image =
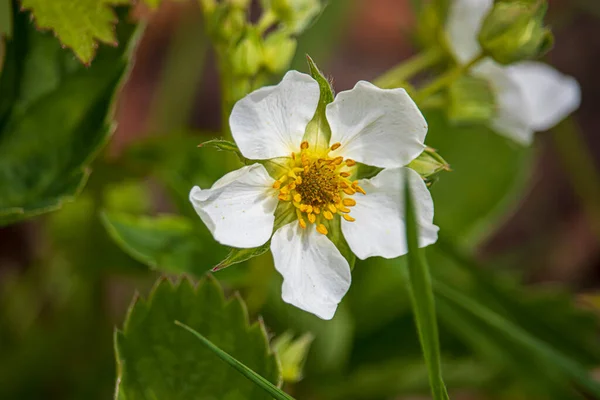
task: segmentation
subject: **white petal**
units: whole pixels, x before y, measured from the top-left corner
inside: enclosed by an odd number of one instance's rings
[[[487,79],[490,83],[494,92],[496,104],[496,113],[491,125],[496,132],[505,136],[523,145],[529,145],[533,140],[534,129],[532,127],[529,107],[523,87],[516,81],[512,77],[507,67],[504,67],[490,60],[485,60],[476,66],[473,71],[474,74],[483,78]]]
[[[415,201],[415,208],[417,220],[419,227],[419,246],[424,247],[436,242],[439,228],[433,224],[433,200],[422,178],[414,170],[407,168],[384,169],[373,178],[359,181],[361,186],[368,193],[363,196],[357,195],[353,198],[357,201],[350,214],[356,220],[352,223],[342,219],[342,231],[352,251],[358,258],[363,259],[374,256],[380,256],[386,258],[394,258],[407,253],[407,247],[405,229],[405,210],[403,193],[405,177],[407,172],[412,195]]]
[[[324,235],[320,234],[312,227],[303,230],[295,221],[280,228],[274,233],[271,243],[271,249],[274,259],[275,267],[284,278],[282,289],[282,297],[284,301],[297,307],[314,314],[323,319],[332,319],[338,304],[349,289],[351,278],[349,264],[332,242]]]
[[[342,92],[337,95],[334,101],[327,106],[326,113],[332,132],[331,143],[341,143],[341,147],[333,153],[370,165],[385,168],[405,166],[420,154],[424,148],[423,142],[427,132],[427,123],[414,102],[404,89],[381,89],[366,81],[359,81],[352,90]]]
[[[253,164],[228,173],[219,180],[209,189],[201,189],[196,186],[190,191],[190,200],[199,216],[209,229],[217,241],[225,245],[241,248],[250,248],[260,246],[268,240],[272,233],[274,221],[274,214],[278,201],[275,191],[272,187],[274,181],[261,164]]]
[[[289,71],[278,85],[261,88],[249,94],[234,105],[229,121],[233,137],[243,155],[248,158],[260,160],[278,157],[289,156],[292,151],[299,151],[300,144],[307,125],[314,115],[318,102],[320,94],[318,83],[311,76],[295,71]]]
[[[458,61],[463,63],[468,61],[474,57],[479,53],[480,49],[478,41],[478,35],[484,19],[493,5],[493,0],[452,0],[450,5],[446,28],[449,44],[454,54]]]
[[[521,62],[507,67],[509,76],[521,87],[529,113],[529,125],[536,131],[544,131],[550,129],[579,107],[581,99],[581,91],[578,83],[574,78],[561,73],[549,65],[539,62]]]

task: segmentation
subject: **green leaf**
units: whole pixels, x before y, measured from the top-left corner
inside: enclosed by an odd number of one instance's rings
[[[219,271],[232,265],[246,261],[257,256],[259,256],[265,253],[269,250],[270,246],[270,240],[261,246],[254,248],[244,249],[236,248],[232,248],[226,258],[219,263],[219,264],[212,268],[213,272]]]
[[[588,371],[581,365],[525,331],[518,326],[460,292],[440,281],[436,281],[435,290],[438,295],[453,306],[469,314],[476,319],[487,325],[508,341],[520,347],[528,354],[539,359],[538,365],[548,368],[552,366],[558,368],[566,378],[575,382],[588,393],[592,394],[596,397],[600,397],[600,383],[594,380]],[[527,359],[527,356],[521,358]]]
[[[84,64],[89,65],[94,57],[98,41],[115,46],[119,45],[115,34],[114,27],[118,20],[111,6],[129,4],[129,0],[54,0],[50,1],[44,0],[22,0],[22,6],[26,9],[31,9],[33,15],[39,28],[52,30],[64,46],[70,47]]]
[[[180,326],[188,331],[198,338],[201,342],[204,345],[222,360],[238,371],[242,375],[273,397],[278,400],[293,400],[293,398],[261,376],[222,350],[202,335],[192,328],[176,320],[175,324]]]
[[[116,212],[102,212],[102,221],[111,238],[127,253],[135,259],[155,269],[165,272],[178,274],[185,273],[200,276],[211,268],[211,257],[207,258],[207,254],[214,253],[210,250],[212,241],[195,228],[195,222],[184,217],[171,215],[161,215],[156,217],[140,216]]]
[[[331,103],[334,99],[333,91],[329,82],[320,71],[310,56],[306,55],[309,68],[310,75],[316,80],[319,85],[320,91],[320,97],[316,111],[312,119],[307,125],[303,140],[308,142],[310,147],[315,148],[328,148],[331,135],[331,130],[325,114],[327,104]]]
[[[12,11],[11,0],[0,0],[0,43],[2,40],[2,36],[8,37],[12,37]],[[1,65],[2,55],[0,52],[0,67]]]
[[[281,382],[278,363],[274,355],[270,352],[265,329],[261,321],[250,325],[244,302],[237,296],[227,301],[218,283],[211,277],[204,279],[195,287],[187,278],[173,284],[167,279],[161,278],[146,300],[137,297],[130,309],[122,331],[117,331],[115,335],[115,347],[119,373],[115,399],[120,400],[157,399],[257,399],[270,399],[271,397],[226,364],[219,361],[214,352],[204,346],[198,346],[198,339],[176,325],[173,321],[180,321],[201,334],[221,349],[276,386]]]
[[[118,35],[123,46],[116,48],[105,48],[100,50],[94,66],[87,68],[73,60],[72,56],[64,52],[50,34],[44,34],[35,30],[26,13],[15,13],[14,38],[7,42],[5,65],[0,78],[0,185],[3,191],[0,201],[0,226],[4,225],[59,208],[63,202],[72,200],[83,186],[90,172],[88,166],[112,133],[112,99],[126,73],[131,52],[127,45],[135,43],[134,26],[119,24]]]
[[[494,232],[495,227],[504,221],[521,198],[531,172],[530,165],[534,154],[532,147],[524,148],[482,126],[466,127],[458,127],[450,125],[442,114],[433,112],[426,115],[429,126],[427,138],[428,145],[438,150],[451,165],[453,173],[446,174],[432,186],[431,191],[435,205],[435,221],[447,235],[457,239],[461,245],[473,246]],[[455,201],[460,193],[460,201]]]
[[[413,200],[407,180],[404,187],[406,231],[408,250],[408,285],[418,330],[420,341],[428,371],[431,390],[434,400],[448,400],[449,398],[442,378],[440,350],[434,298],[430,273],[424,252],[419,246],[418,240],[419,236],[417,221],[414,212]]]

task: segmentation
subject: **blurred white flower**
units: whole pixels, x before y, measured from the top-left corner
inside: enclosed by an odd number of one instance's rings
[[[488,79],[495,93],[497,108],[496,116],[492,122],[494,130],[524,145],[531,144],[534,132],[548,130],[578,108],[581,100],[580,87],[575,79],[563,74],[546,64],[532,61],[520,62],[506,66],[498,64],[490,59],[486,59],[475,66],[472,71],[473,75]],[[465,63],[478,55],[481,50],[478,41],[478,33],[484,19],[493,5],[493,0],[452,0],[446,27],[450,46],[458,62]]]
[[[239,248],[251,248],[263,245],[271,238],[271,248],[276,268],[284,278],[282,293],[283,300],[324,319],[332,319],[338,304],[351,285],[350,265],[327,235],[334,223],[341,223],[341,230],[351,250],[360,259],[375,256],[393,258],[407,253],[404,223],[403,181],[408,177],[416,205],[417,218],[420,225],[420,246],[426,246],[436,241],[438,228],[433,223],[433,201],[421,177],[414,171],[404,167],[423,151],[427,124],[414,102],[403,89],[384,90],[362,80],[351,90],[339,93],[326,109],[326,116],[331,128],[331,142],[322,148],[314,148],[302,139],[306,128],[316,111],[320,93],[318,84],[311,76],[290,70],[278,85],[259,89],[239,101],[234,107],[230,119],[231,132],[242,154],[252,160],[276,159],[285,171],[279,176],[271,177],[263,165],[256,163],[227,174],[208,189],[192,188],[190,200],[201,218],[219,243]],[[280,201],[293,205],[294,219],[274,231],[274,213]],[[381,172],[371,179],[351,180],[356,171],[358,162],[382,168]]]

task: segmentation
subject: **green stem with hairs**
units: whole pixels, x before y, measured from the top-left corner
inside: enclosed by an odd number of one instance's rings
[[[443,57],[443,53],[438,49],[433,48],[416,55],[401,63],[389,70],[373,81],[374,84],[384,89],[400,87],[412,77],[417,74],[441,61]]]

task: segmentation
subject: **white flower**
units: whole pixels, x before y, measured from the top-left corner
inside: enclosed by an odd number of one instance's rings
[[[256,163],[227,174],[208,189],[192,188],[190,199],[199,215],[219,243],[239,248],[250,248],[263,245],[271,238],[271,248],[276,268],[284,278],[282,293],[283,300],[324,319],[332,319],[338,304],[350,286],[351,274],[348,262],[327,235],[335,223],[341,224],[341,230],[351,250],[360,259],[375,256],[393,258],[407,253],[404,225],[403,182],[408,175],[415,200],[420,228],[420,246],[426,246],[436,241],[438,228],[433,223],[433,202],[426,185],[416,172],[404,167],[422,152],[427,128],[426,121],[404,89],[384,90],[362,80],[351,90],[339,93],[326,109],[326,116],[331,128],[331,144],[314,149],[302,137],[317,108],[320,92],[317,82],[308,75],[290,70],[278,85],[260,89],[243,98],[234,106],[230,119],[231,132],[242,154],[252,160],[274,159],[285,168],[281,176],[271,177],[263,165]],[[280,227],[273,233],[275,211],[280,201],[294,210],[292,221]],[[352,180],[357,168],[357,162],[385,168],[372,179]]]
[[[575,79],[565,75],[544,63],[527,61],[504,66],[496,63],[489,58],[473,67],[472,73],[489,81],[496,95],[497,112],[491,126],[498,132],[522,144],[530,144],[533,140],[533,133],[550,129],[579,107],[581,97],[579,85]],[[458,62],[466,63],[481,51],[477,37],[484,19],[493,5],[493,0],[452,0],[446,27],[450,46]]]

